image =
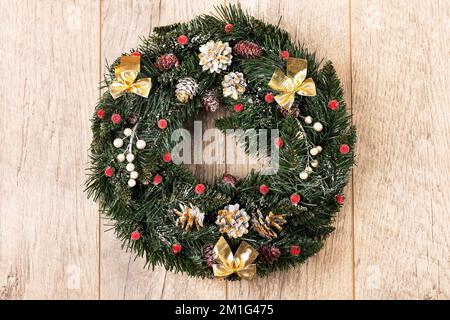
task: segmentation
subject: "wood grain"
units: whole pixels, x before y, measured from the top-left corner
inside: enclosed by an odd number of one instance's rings
[[[225,298],[225,284],[214,281],[198,281],[183,275],[167,272],[161,268],[156,268],[154,271],[143,269],[144,262],[141,258],[134,262],[134,254],[121,250],[119,241],[115,237],[113,232],[102,232],[101,237],[102,250],[101,255],[101,297],[105,299],[117,298],[122,299],[154,299],[158,298],[175,299]],[[214,5],[224,3],[220,1],[177,1],[176,5],[170,1],[130,1],[117,0],[113,1],[102,1],[102,52],[107,59],[112,61],[122,53],[128,51],[139,44],[139,37],[146,36],[150,33],[153,27],[188,20],[198,14],[209,11]],[[192,169],[199,179],[203,179],[208,182],[212,182],[214,176],[223,170],[224,165],[209,165],[202,167],[195,165]],[[202,120],[204,130],[213,127],[213,118],[203,115],[197,120]],[[103,231],[110,228],[104,226]]]
[[[327,241],[325,246],[318,254],[303,265],[284,273],[276,273],[264,279],[259,279],[248,282],[234,282],[228,284],[228,298],[235,299],[351,299],[353,295],[353,260],[352,239],[353,235],[352,220],[352,194],[351,183],[347,189],[346,204],[338,216],[336,224],[337,229]],[[351,89],[349,19],[349,10],[348,3],[343,1],[285,1],[260,0],[256,1],[240,1],[241,5],[255,16],[275,25],[282,16],[281,26],[292,34],[293,39],[300,41],[312,51],[316,51],[319,59],[326,58],[333,60],[338,73],[342,80],[348,105],[351,106]],[[229,166],[228,171],[242,175],[246,174],[250,168]]]
[[[359,164],[354,174],[355,208],[356,280],[356,299],[450,299],[450,268],[449,264],[450,248],[450,205],[449,201],[450,179],[450,119],[448,114],[450,85],[448,74],[450,68],[449,49],[450,3],[446,1],[426,1],[404,1],[391,2],[352,1],[353,102],[356,122],[359,130],[358,159]]]
[[[0,299],[98,299],[98,229],[97,206],[86,198],[83,187],[88,156],[87,150],[91,139],[89,119],[97,98],[99,39],[98,3],[87,1],[0,1],[0,17],[4,24],[0,30],[1,53],[0,66],[0,104],[1,114],[0,121],[3,150],[0,154]]]
[[[252,282],[228,283],[193,279],[157,268],[153,271],[144,269],[142,260],[123,250],[105,220],[99,221],[96,205],[83,194],[88,147],[91,139],[89,118],[100,93],[97,89],[106,60],[110,61],[138,45],[140,36],[147,36],[155,26],[188,20],[197,14],[209,11],[226,0],[110,0],[14,1],[0,0],[0,17],[4,24],[0,31],[1,54],[0,65],[0,137],[5,149],[0,155],[0,299],[296,299],[450,299],[450,293],[450,119],[448,115],[450,84],[448,72],[450,68],[450,2],[443,0],[356,1],[346,0],[241,0],[242,6],[258,17],[275,24],[282,15],[281,26],[319,56],[333,60],[346,92],[346,100],[352,108],[359,135],[357,166],[353,173],[353,181],[347,189],[346,203],[336,222],[337,231],[329,238],[323,250],[305,264],[285,273],[279,273]],[[225,170],[240,176],[245,175],[253,164],[236,165],[227,164],[192,167],[198,178],[209,182]],[[205,129],[213,127],[213,118],[224,113],[200,116]]]

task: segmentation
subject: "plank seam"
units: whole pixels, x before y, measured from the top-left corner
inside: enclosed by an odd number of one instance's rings
[[[352,208],[351,213],[352,211],[352,297],[354,301],[356,298],[356,273],[355,250],[355,214],[354,209],[355,211],[354,198],[354,171],[352,168],[351,175],[351,193],[352,199],[351,204]],[[350,107],[352,116],[351,119],[351,124],[354,125],[353,114],[353,72],[352,65],[353,61],[352,50],[352,0],[349,0],[348,4],[349,16],[349,42],[350,50],[349,54],[350,84]]]
[[[101,87],[100,85],[102,77],[102,0],[98,0],[99,10],[99,20],[98,24],[99,30],[99,58],[99,90],[98,88],[99,94],[99,99],[101,99]],[[98,300],[101,300],[101,222],[102,224],[101,218],[101,214],[99,210],[98,215],[98,272],[98,290],[97,294],[98,296]]]

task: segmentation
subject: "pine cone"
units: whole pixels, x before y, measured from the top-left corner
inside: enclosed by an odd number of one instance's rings
[[[175,93],[177,98],[179,102],[186,103],[196,95],[198,91],[198,85],[195,79],[194,79],[190,77],[186,77],[186,78],[179,79],[177,84]]]
[[[138,122],[139,118],[140,117],[136,114],[131,114],[126,117],[126,122],[132,125],[134,125]]]
[[[216,263],[214,255],[214,244],[208,244],[203,247],[203,258],[207,265],[210,268]]]
[[[268,244],[265,244],[260,247],[259,252],[259,256],[262,261],[268,264],[271,264],[276,261],[279,257],[281,253],[279,248],[277,246]]]
[[[253,42],[243,40],[245,41],[240,41],[234,46],[233,51],[235,55],[248,59],[258,58],[262,56],[262,51],[263,51],[261,46]]]
[[[157,58],[157,60],[154,65],[155,65],[155,67],[161,70],[168,70],[175,66],[175,67],[179,66],[179,61],[177,57],[173,54],[171,53],[167,53],[169,54],[165,54]]]
[[[279,108],[280,111],[284,117],[288,117],[290,116],[296,118],[300,115],[300,110],[296,107],[293,106],[288,110],[284,108]]]
[[[222,41],[214,42],[215,41],[210,41],[203,45],[199,48],[200,52],[199,56],[200,62],[199,62],[202,67],[202,70],[205,71],[220,73],[222,70],[226,70],[231,64],[232,60],[232,56],[231,54],[232,50],[229,46],[228,42],[223,43]]]
[[[270,239],[276,238],[277,236],[276,232],[271,228],[274,227],[279,231],[282,231],[282,227],[286,222],[283,214],[274,215],[271,211],[267,216],[263,217],[262,213],[258,210],[256,214],[253,215],[252,222],[253,228],[257,231],[259,235],[265,238]]]
[[[202,104],[205,109],[210,112],[214,112],[218,110],[220,106],[219,100],[215,90],[209,90],[211,91],[207,91],[202,97]]]
[[[235,177],[230,174],[227,174],[225,173],[222,178],[222,182],[223,184],[227,184],[233,187],[235,187],[235,185],[237,181]]]
[[[223,95],[225,97],[230,97],[235,100],[237,100],[246,90],[247,84],[242,73],[240,72],[230,72],[230,73],[224,76],[224,80],[222,81]]]
[[[178,216],[178,218],[175,225],[179,225],[187,231],[188,231],[195,226],[199,230],[203,227],[204,213],[200,211],[199,207],[191,205],[187,206],[183,204],[180,204],[181,211],[177,210],[178,209],[173,209],[174,213]]]
[[[229,205],[224,208],[224,210],[219,210],[217,215],[216,224],[220,226],[219,230],[221,233],[225,233],[231,238],[238,238],[248,233],[249,222],[250,218],[244,209],[239,209],[239,203],[234,205]]]

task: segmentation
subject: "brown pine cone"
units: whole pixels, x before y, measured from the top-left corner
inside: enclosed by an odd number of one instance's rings
[[[279,248],[275,245],[265,244],[260,247],[259,252],[260,256],[259,256],[262,261],[268,264],[271,264],[276,261],[279,257],[281,253]]]
[[[177,57],[173,54],[169,53],[167,54],[165,54],[157,58],[157,60],[154,65],[155,65],[155,67],[161,70],[168,70],[175,66],[176,68],[179,64],[179,61]]]
[[[203,259],[210,268],[216,263],[214,256],[214,245],[212,244],[208,244],[203,247]]]
[[[262,56],[262,51],[263,51],[261,46],[253,42],[243,40],[245,41],[240,41],[233,47],[233,51],[235,55],[245,58],[249,59],[258,58]]]
[[[202,104],[206,111],[210,112],[214,112],[218,110],[220,106],[220,103],[217,95],[214,89],[209,91],[207,91],[202,97]]]
[[[296,118],[300,115],[300,112],[298,108],[293,106],[289,110],[282,108],[280,108],[280,111],[284,117],[288,117],[290,116]]]
[[[140,117],[136,114],[131,114],[126,117],[126,122],[132,125],[134,125],[138,122],[139,118]]]

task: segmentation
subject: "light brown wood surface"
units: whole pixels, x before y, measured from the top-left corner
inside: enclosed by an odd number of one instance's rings
[[[277,273],[265,279],[232,283],[193,279],[157,268],[153,271],[144,269],[142,260],[123,250],[106,220],[99,218],[96,205],[85,197],[83,190],[91,135],[89,119],[100,93],[97,87],[106,63],[139,44],[139,37],[147,36],[155,26],[188,20],[198,14],[211,11],[214,5],[229,3],[222,0],[110,0],[18,1],[0,0],[0,18],[4,22],[0,32],[1,53],[0,66],[0,133],[4,151],[0,153],[0,299],[334,299],[450,299],[450,130],[450,76],[450,2],[443,0],[422,1],[278,0],[247,0],[239,2],[255,16],[275,24],[282,15],[281,25],[319,56],[332,59],[342,80],[348,104],[352,109],[359,136],[357,164],[346,192],[346,204],[336,220],[337,230],[328,240],[323,250],[305,264],[285,273]],[[196,176],[209,181],[226,171],[242,177],[253,165],[222,165],[192,166]],[[213,127],[213,118],[201,115],[204,129]]]

